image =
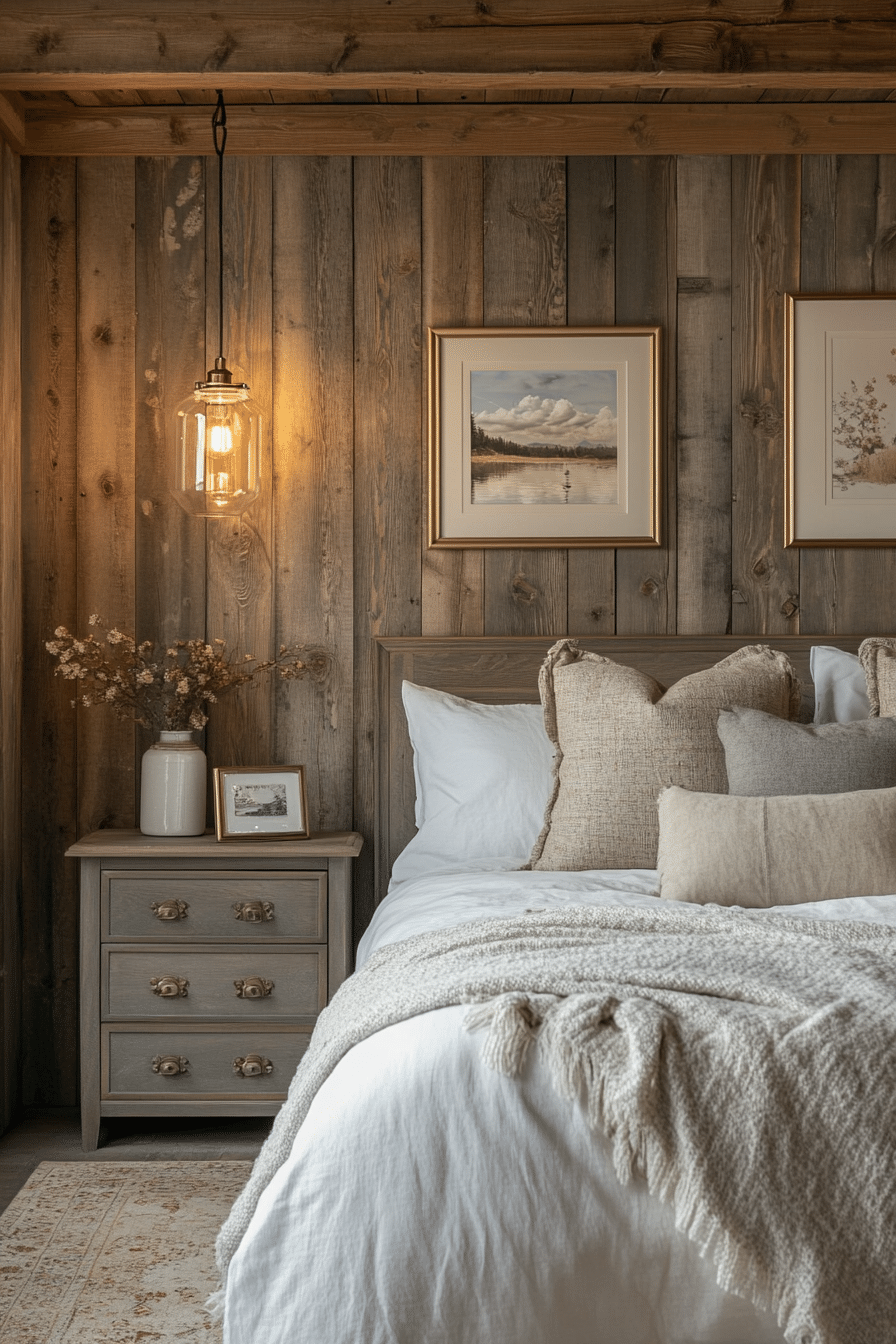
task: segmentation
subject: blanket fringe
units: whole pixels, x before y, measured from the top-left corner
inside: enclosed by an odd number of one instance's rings
[[[217,1322],[223,1320],[225,1304],[225,1290],[222,1284],[207,1298],[204,1308],[213,1322]]]
[[[652,1047],[658,1050],[659,1022],[642,1000],[621,1005],[613,996],[574,996],[564,999],[515,991],[478,1004],[467,1013],[464,1023],[466,1030],[488,1029],[482,1048],[483,1062],[507,1076],[518,1077],[531,1043],[537,1038],[555,1089],[566,1100],[583,1099],[590,1128],[608,1136],[616,1178],[625,1186],[635,1175],[643,1177],[651,1194],[674,1208],[676,1226],[714,1266],[719,1287],[752,1302],[757,1308],[774,1315],[790,1344],[819,1344],[830,1339],[821,1322],[806,1312],[791,1284],[776,1285],[760,1264],[702,1204],[699,1181],[687,1179],[644,1116],[651,1110],[632,1106],[636,1092],[643,1098],[655,1085],[654,1069],[646,1066],[653,1049],[644,1050],[635,1088],[613,1087],[609,1056],[620,1037],[618,1030],[608,1039],[607,1028],[620,1026],[615,1017],[638,1016]]]
[[[481,1052],[483,1061],[494,1070],[508,1077],[517,1077],[522,1070],[530,1045],[535,1038],[542,1023],[548,1002],[555,1003],[554,996],[531,995],[524,992],[514,992],[501,995],[472,1007],[465,1016],[464,1027],[469,1031],[488,1028]]]

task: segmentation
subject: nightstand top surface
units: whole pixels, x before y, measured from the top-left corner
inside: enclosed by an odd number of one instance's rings
[[[304,840],[233,840],[217,841],[214,831],[192,837],[169,837],[145,835],[138,830],[110,828],[93,832],[81,838],[66,851],[66,856],[82,858],[112,857],[121,858],[250,858],[254,856],[259,859],[293,857],[327,858],[356,857],[362,848],[363,839],[357,832],[319,832]]]

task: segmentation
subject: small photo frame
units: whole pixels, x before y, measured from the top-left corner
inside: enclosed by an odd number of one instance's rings
[[[241,768],[215,768],[213,772],[216,835],[218,840],[241,839],[251,840],[302,839],[309,837],[304,767],[300,765]]]

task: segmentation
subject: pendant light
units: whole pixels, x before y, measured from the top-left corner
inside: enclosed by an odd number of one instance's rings
[[[208,517],[240,516],[260,494],[259,463],[263,422],[260,409],[250,398],[248,384],[234,383],[223,354],[224,303],[223,210],[223,161],[227,135],[226,112],[222,90],[217,90],[217,105],[212,120],[214,146],[218,161],[218,263],[219,269],[218,354],[204,382],[196,382],[194,390],[175,409],[176,474],[173,493],[183,508],[192,515]]]

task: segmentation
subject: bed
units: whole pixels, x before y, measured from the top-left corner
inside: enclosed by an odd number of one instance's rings
[[[854,997],[878,1004],[856,1040],[874,1036],[873,1076],[843,1086],[864,1088],[861,1117],[849,1117],[839,1154],[819,1196],[828,1219],[864,1172],[866,1146],[878,1164],[872,1247],[866,1227],[847,1228],[855,1247],[842,1253],[843,1278],[878,1255],[892,1264],[896,1247],[892,1200],[896,1150],[876,1140],[894,1114],[896,1042],[886,1016],[896,997],[889,977],[896,940],[896,882],[820,901],[795,900],[758,911],[660,899],[660,875],[653,865],[526,868],[550,779],[522,801],[487,770],[509,742],[512,776],[549,771],[553,745],[538,737],[539,711],[509,708],[538,703],[538,673],[552,640],[484,639],[380,639],[376,851],[377,911],[359,946],[357,970],[317,1028],[316,1062],[300,1068],[274,1132],[218,1243],[221,1264],[229,1264],[223,1305],[225,1344],[367,1344],[781,1344],[850,1344],[883,1339],[861,1302],[845,1310],[800,1287],[804,1278],[834,1277],[816,1252],[794,1255],[791,1285],[763,1281],[750,1254],[713,1215],[712,1200],[658,1187],[658,1148],[626,1130],[630,1060],[620,1088],[586,1078],[571,1039],[647,1039],[654,1028],[645,1016],[626,1028],[618,1009],[629,964],[649,965],[654,954],[693,984],[665,978],[655,996],[668,1020],[685,989],[695,1019],[682,1018],[683,1055],[700,1051],[710,1011],[728,1013],[729,1065],[702,1087],[704,1112],[753,1086],[741,1041],[751,1024],[740,1004],[711,1004],[715,949],[737,941],[749,966],[749,993],[791,1014],[795,985],[777,988],[798,961],[847,967],[849,1030],[858,1031]],[[582,649],[671,685],[731,658],[757,640],[667,637],[577,641]],[[804,1048],[813,1031],[825,1032],[825,1001],[779,1038],[803,1050],[802,1112],[817,1111],[819,1129],[843,1101],[840,1074],[855,1068],[856,1048],[841,1065]],[[439,775],[440,744],[459,742],[466,728],[485,753],[474,770],[481,788],[452,801],[430,844],[421,795],[459,787]],[[739,1152],[775,1149],[776,1179],[787,1167],[786,1138],[768,1141],[766,1116],[719,1146],[724,1174]],[[770,640],[809,689],[811,638]],[[860,757],[877,750],[885,771],[896,758],[885,709]],[[856,830],[870,800],[893,806],[895,777],[861,798]],[[583,993],[603,976],[614,991],[596,1010]],[[821,828],[848,793],[818,802]],[[790,685],[790,719],[812,717],[811,697],[798,708]],[[655,1060],[637,1084],[648,1093],[658,1086]],[[831,656],[856,654],[858,637],[828,649]],[[667,1028],[659,1058],[674,1060],[677,1047]],[[699,1115],[687,1141],[699,1147],[707,1131]],[[506,715],[475,720],[476,703]],[[664,883],[679,861],[668,845]],[[416,761],[406,718],[416,716]],[[787,1250],[787,1219],[775,1233]],[[517,809],[498,805],[503,788]]]

